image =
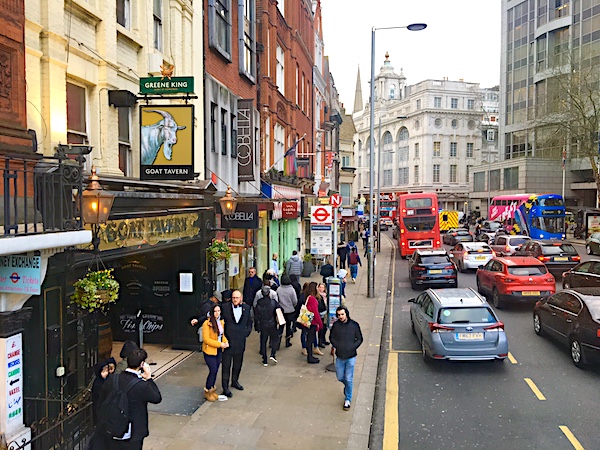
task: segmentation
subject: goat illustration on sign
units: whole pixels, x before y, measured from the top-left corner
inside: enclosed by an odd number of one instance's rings
[[[163,153],[166,159],[170,161],[172,158],[172,148],[177,142],[177,131],[187,128],[184,126],[179,126],[171,114],[162,110],[145,110],[146,113],[153,112],[161,115],[163,119],[156,123],[151,125],[146,125],[141,127],[141,161],[142,165],[152,165],[156,159],[161,146],[163,147]]]

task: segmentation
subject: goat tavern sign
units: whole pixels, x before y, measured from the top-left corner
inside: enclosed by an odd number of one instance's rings
[[[194,134],[194,105],[150,105],[140,107],[140,180],[189,180],[194,179],[193,166]]]
[[[165,77],[147,77],[145,78],[140,78],[140,94],[165,94],[188,93],[194,93],[194,77],[173,77],[169,78]]]

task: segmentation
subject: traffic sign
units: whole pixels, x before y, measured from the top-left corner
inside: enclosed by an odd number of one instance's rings
[[[332,206],[311,206],[311,225],[332,225]]]
[[[332,207],[336,207],[336,208],[342,205],[342,196],[339,194],[334,194],[330,196],[330,204]]]

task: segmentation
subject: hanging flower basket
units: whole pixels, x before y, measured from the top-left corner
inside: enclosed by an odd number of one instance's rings
[[[215,262],[221,260],[226,260],[230,259],[231,255],[231,251],[228,245],[224,240],[214,239],[210,246],[207,247],[206,252],[207,256],[210,261]]]
[[[113,269],[88,271],[84,278],[78,280],[73,284],[75,291],[71,298],[71,300],[82,308],[91,312],[98,310],[104,311],[111,303],[115,303],[118,297],[120,285],[113,277]]]

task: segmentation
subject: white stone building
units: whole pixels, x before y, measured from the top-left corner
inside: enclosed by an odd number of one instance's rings
[[[414,85],[407,85],[402,70],[396,75],[387,55],[386,59],[375,79],[375,107],[374,111],[375,149],[375,185],[377,185],[377,155],[381,155],[381,193],[426,191],[438,193],[441,208],[453,210],[471,210],[469,196],[472,168],[481,162],[481,128],[484,96],[478,84],[463,81],[437,80],[425,80]],[[369,101],[362,111],[354,111],[353,115],[357,131],[356,140],[357,181],[359,194],[367,195],[369,191],[370,160],[369,145]],[[355,108],[360,104],[355,99]]]

